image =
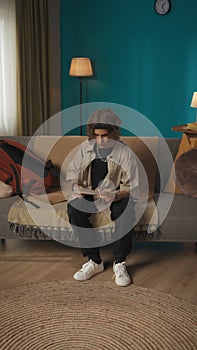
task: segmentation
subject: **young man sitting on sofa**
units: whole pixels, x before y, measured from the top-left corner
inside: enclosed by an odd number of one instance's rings
[[[72,184],[73,193],[69,200],[68,209],[69,222],[77,233],[81,249],[83,256],[88,258],[87,262],[83,264],[81,269],[74,274],[74,279],[78,281],[88,280],[94,275],[104,270],[104,266],[100,254],[100,249],[94,229],[90,217],[93,213],[100,212],[110,207],[111,217],[115,224],[115,230],[112,243],[113,248],[114,260],[113,269],[115,277],[115,283],[119,286],[126,286],[131,283],[131,279],[127,271],[125,264],[126,256],[131,252],[131,243],[133,227],[135,223],[135,204],[138,197],[139,181],[138,166],[134,155],[128,146],[120,141],[120,126],[121,122],[118,116],[110,109],[98,109],[90,117],[87,124],[87,131],[88,139],[83,142],[80,146],[75,157],[69,165],[66,180],[70,180]],[[96,191],[96,195],[92,195],[84,190],[88,188]]]

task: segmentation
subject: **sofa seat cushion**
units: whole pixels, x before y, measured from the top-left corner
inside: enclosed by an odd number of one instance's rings
[[[154,197],[156,202],[158,202],[159,197],[161,202],[158,208],[158,214],[159,226],[157,234],[157,240],[164,241],[172,242],[185,241],[197,241],[197,228],[196,224],[197,210],[197,198],[188,197],[182,194],[177,194],[173,195],[173,200],[171,206],[165,216],[164,215],[165,208],[168,197],[172,194],[164,193],[160,195],[156,193]]]

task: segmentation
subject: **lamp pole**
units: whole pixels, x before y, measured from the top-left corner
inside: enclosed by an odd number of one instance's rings
[[[82,77],[80,77],[80,134],[82,137],[82,119],[83,121],[82,114],[82,101],[83,103],[82,96],[82,92],[83,94],[82,87],[83,89],[82,82]]]

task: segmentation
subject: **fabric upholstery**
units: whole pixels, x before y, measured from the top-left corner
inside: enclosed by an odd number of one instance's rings
[[[183,241],[197,241],[197,230],[196,226],[197,208],[197,203],[196,198],[189,197],[181,194],[174,194],[172,204],[163,222],[160,221],[160,216],[162,216],[162,211],[158,210],[159,219],[160,225],[157,231],[157,240],[162,241],[174,242]],[[169,193],[163,193],[161,198],[159,199],[163,201],[163,205],[161,202],[161,208],[165,207],[166,199],[169,195]],[[157,203],[159,194],[155,194],[154,198]]]

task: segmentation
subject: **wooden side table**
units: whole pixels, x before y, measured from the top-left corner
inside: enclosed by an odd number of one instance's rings
[[[197,128],[196,130],[188,129],[188,128],[187,124],[182,124],[184,125],[175,126],[171,128],[172,131],[181,132],[188,134],[194,137],[196,137],[192,135],[196,135],[197,138]]]

